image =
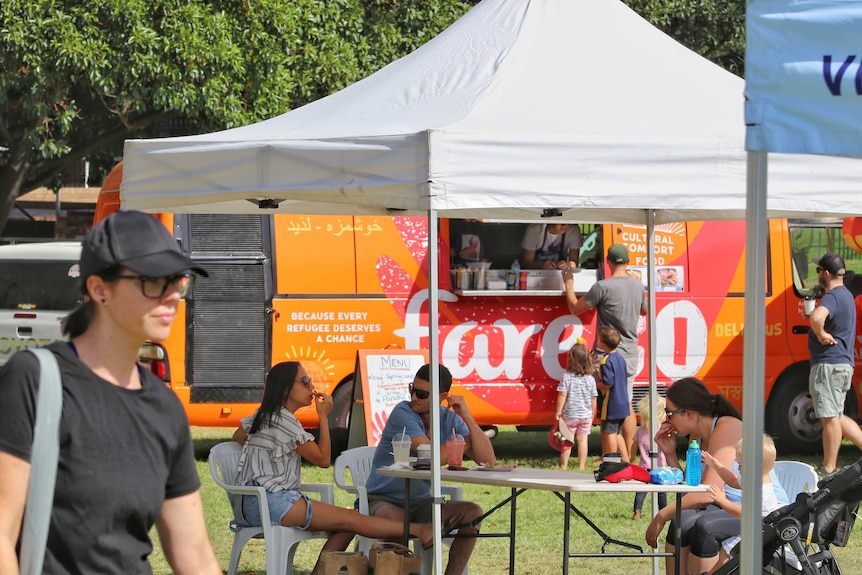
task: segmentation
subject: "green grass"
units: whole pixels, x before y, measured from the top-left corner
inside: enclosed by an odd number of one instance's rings
[[[551,492],[527,491],[518,498],[518,530],[515,571],[517,575],[549,575],[561,572],[563,515],[561,501]],[[202,491],[208,532],[222,568],[226,569],[234,536],[228,527],[231,514],[224,492],[212,482],[206,460],[210,447],[219,442],[229,440],[233,430],[194,428],[193,433],[198,470],[202,480]],[[633,496],[613,494],[588,494],[577,498],[574,503],[603,530],[613,538],[645,546],[644,535],[649,520],[631,521]],[[537,432],[519,433],[513,428],[503,428],[493,444],[502,464],[516,462],[522,467],[555,468],[559,463],[558,453],[548,446],[546,433]],[[570,574],[627,575],[652,572],[652,560],[638,558],[612,559],[574,559],[570,563]],[[501,538],[480,539],[470,563],[470,572],[474,575],[508,574],[508,540]],[[603,540],[581,520],[572,516],[571,551],[598,552]],[[844,573],[862,573],[862,536],[851,536],[848,548],[835,549]],[[265,555],[262,542],[253,541],[246,545],[240,563],[239,573],[263,574],[265,570]],[[508,494],[506,490],[464,484],[464,498],[478,503],[485,509],[490,509]],[[323,541],[309,541],[299,546],[294,567],[294,574],[309,575]],[[484,521],[483,532],[508,528],[508,505]],[[332,470],[303,465],[303,480],[309,482],[331,482]],[[151,560],[155,575],[171,574],[157,543]],[[859,456],[858,450],[846,441],[842,447],[840,465],[853,463]],[[352,496],[336,489],[336,504],[352,507]],[[590,441],[590,453],[598,454],[600,450],[598,436],[595,432]],[[817,456],[784,457],[817,464]],[[596,456],[588,461],[587,470],[596,468]],[[607,552],[628,551],[609,545]],[[650,514],[648,497],[644,514]]]

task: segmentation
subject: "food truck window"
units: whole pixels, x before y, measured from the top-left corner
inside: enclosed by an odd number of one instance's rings
[[[453,267],[465,265],[471,261],[482,261],[491,262],[491,269],[506,269],[511,265],[514,258],[520,257],[521,250],[520,243],[527,224],[523,223],[495,222],[483,222],[475,220],[449,219],[449,228],[450,262]]]
[[[483,222],[476,220],[449,219],[449,232],[450,260],[452,267],[462,266],[471,261],[490,261],[492,269],[508,269],[515,258],[521,258],[523,251],[521,245],[528,223],[508,222]],[[580,232],[585,239],[578,258],[583,267],[594,269],[601,268],[601,245],[600,226],[595,224],[578,224]]]

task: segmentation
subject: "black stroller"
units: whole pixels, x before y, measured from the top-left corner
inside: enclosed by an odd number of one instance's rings
[[[775,511],[763,519],[763,575],[842,575],[841,569],[831,550],[832,546],[846,546],[862,496],[862,459],[820,480],[815,493],[800,493],[794,502]],[[716,571],[714,575],[729,575],[739,573],[740,559],[737,546],[731,560]]]

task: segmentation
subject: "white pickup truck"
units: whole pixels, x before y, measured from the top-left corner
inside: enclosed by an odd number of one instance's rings
[[[78,265],[81,249],[81,242],[39,242],[0,246],[0,365],[4,365],[14,353],[21,349],[38,347],[63,338],[61,331],[61,322],[70,311],[75,308],[80,297],[79,286],[80,273]]]

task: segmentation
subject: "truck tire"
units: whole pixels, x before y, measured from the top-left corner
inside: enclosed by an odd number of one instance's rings
[[[331,445],[331,458],[333,462],[343,451],[347,449],[349,434],[349,426],[350,414],[353,400],[354,384],[352,378],[345,381],[335,389],[332,395],[333,399],[333,408],[328,417],[330,431]]]
[[[813,403],[808,390],[808,363],[794,366],[782,374],[774,386],[765,410],[765,430],[774,439],[777,451],[783,454],[812,454],[822,451],[822,423],[814,414]]]
[[[778,452],[784,454],[813,454],[822,452],[822,422],[814,415],[813,402],[808,390],[808,381],[809,367],[806,363],[796,365],[782,374],[774,387],[767,404],[765,412],[766,419],[765,426],[766,432],[774,438]],[[857,410],[857,401],[852,387],[845,398],[844,415],[856,420]]]

